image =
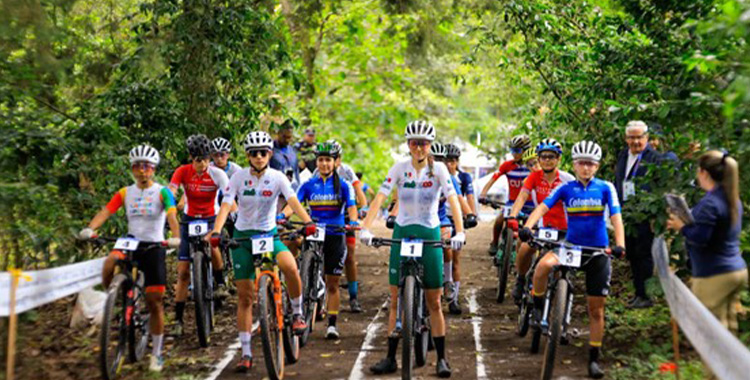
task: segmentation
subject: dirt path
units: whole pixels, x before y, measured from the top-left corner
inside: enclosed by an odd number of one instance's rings
[[[516,307],[509,301],[502,305],[495,304],[494,297],[495,271],[486,252],[491,230],[489,222],[468,232],[469,243],[463,253],[463,279],[461,289],[463,313],[460,317],[446,314],[447,330],[447,357],[453,369],[453,379],[532,379],[538,377],[543,355],[529,355],[530,338],[521,339],[515,333]],[[302,351],[300,361],[286,367],[285,379],[374,379],[367,369],[384,356],[386,347],[385,324],[388,312],[380,310],[386,299],[387,281],[387,248],[378,250],[358,245],[361,302],[365,311],[359,315],[348,312],[348,296],[343,288],[342,309],[338,322],[341,338],[338,342],[323,339],[323,326],[317,326],[309,343]],[[146,372],[147,360],[123,368],[123,379],[205,379],[218,370],[217,365],[223,360],[229,364],[218,374],[217,379],[267,379],[260,339],[253,336],[254,369],[249,374],[238,375],[233,372],[239,350],[227,348],[237,342],[233,302],[220,311],[210,348],[200,349],[194,336],[191,307],[186,312],[188,319],[185,337],[177,341],[169,336],[166,341],[167,363],[163,375],[153,375]],[[44,342],[24,341],[17,372],[20,379],[85,379],[100,378],[96,358],[96,330],[73,332],[59,322],[46,318],[30,325],[48,333]],[[585,377],[586,351],[586,336],[582,335],[568,346],[562,348],[555,375],[562,379],[577,379]],[[429,352],[427,366],[415,370],[416,378],[435,378],[435,353]],[[67,306],[58,302],[39,310],[39,315],[46,315],[56,308],[65,312]],[[582,298],[576,298],[577,321],[581,322]],[[374,232],[377,236],[387,236],[389,231],[379,225]],[[35,335],[28,325],[22,334]],[[174,313],[170,302],[167,307],[168,317]],[[362,348],[369,331],[368,342]]]

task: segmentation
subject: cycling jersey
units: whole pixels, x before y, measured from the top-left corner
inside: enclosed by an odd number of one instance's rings
[[[457,178],[459,182],[461,193],[466,196],[474,194],[473,178],[469,173],[459,170],[458,173]]]
[[[524,182],[522,191],[529,194],[536,207],[543,202],[555,188],[565,183],[575,180],[575,177],[565,171],[556,170],[556,176],[554,181],[550,183],[545,179],[543,170],[539,170],[531,173]],[[567,221],[564,208],[559,201],[540,220],[541,226],[548,227],[560,230],[567,230]]]
[[[271,168],[266,169],[260,178],[250,174],[250,169],[246,168],[234,174],[227,187],[223,203],[231,204],[236,198],[238,203],[238,217],[235,223],[235,229],[244,231],[248,230],[269,231],[276,227],[277,204],[279,196],[283,195],[287,200],[296,196],[287,177],[279,171]]]
[[[360,180],[352,168],[348,164],[341,163],[336,170],[337,174],[344,180],[349,183],[353,186],[355,186],[360,183]],[[316,168],[312,176],[319,176],[319,172],[317,168]]]
[[[610,215],[620,214],[621,209],[614,186],[608,181],[592,178],[587,186],[577,180],[560,185],[544,200],[544,204],[551,209],[558,201],[562,201],[568,220],[568,226],[566,240],[572,244],[595,247],[607,247],[609,242],[606,228],[605,209],[609,208]]]
[[[454,186],[445,164],[438,162],[433,163],[432,175],[429,174],[430,170],[429,164],[418,172],[413,166],[410,159],[396,163],[390,170],[379,190],[380,193],[388,197],[395,186],[398,190],[399,210],[396,223],[401,226],[407,226],[416,224],[430,228],[438,227],[440,223],[437,211],[442,189],[447,198],[456,194]]]
[[[440,226],[449,226],[453,224],[451,220],[448,218],[452,216],[452,210],[446,206],[447,197],[443,189],[438,208],[438,214],[440,221]],[[453,183],[453,187],[456,195],[462,196],[462,192],[455,176],[450,176]]]
[[[493,180],[496,180],[503,175],[507,176],[509,188],[509,198],[510,203],[515,201],[523,186],[523,182],[530,173],[530,170],[525,165],[519,164],[512,160],[502,163],[498,170],[493,176]],[[526,207],[534,207],[533,201],[530,200],[526,202]]]
[[[242,167],[235,163],[230,161],[228,161],[227,166],[223,169],[216,166],[214,162],[210,162],[210,166],[215,167],[216,167],[223,170],[227,174],[228,178],[232,178],[233,174],[243,169],[242,168]]]
[[[136,184],[120,189],[114,195],[106,206],[107,210],[112,214],[116,213],[119,208],[124,206],[128,223],[128,233],[140,241],[149,242],[164,242],[164,227],[167,213],[176,211],[175,201],[171,191],[162,185],[154,183],[150,188],[140,189]]]
[[[311,215],[316,221],[324,224],[341,225],[345,224],[345,217],[346,209],[356,205],[354,198],[354,191],[351,185],[340,177],[340,188],[338,193],[335,193],[333,177],[323,179],[320,175],[316,175],[302,185],[297,192],[297,198],[302,202],[307,202],[310,207]],[[327,229],[326,234],[340,235],[344,232],[336,232]]]
[[[179,167],[174,173],[170,182],[172,186],[178,187],[183,186],[187,200],[185,208],[185,214],[192,217],[202,218],[215,216],[217,211],[216,202],[217,192],[221,189],[226,187],[229,181],[226,173],[221,169],[212,166],[208,166],[207,170],[200,174],[196,172],[192,164],[187,164]]]

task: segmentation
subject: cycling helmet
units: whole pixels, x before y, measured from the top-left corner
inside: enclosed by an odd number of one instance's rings
[[[158,165],[160,161],[160,157],[158,151],[154,148],[148,145],[145,144],[134,147],[129,153],[129,158],[131,165],[137,162],[141,162],[145,161],[155,165]]]
[[[431,155],[436,158],[445,158],[446,156],[446,146],[440,143],[436,142],[431,145],[430,150]]]
[[[212,149],[212,153],[216,153],[223,152],[230,153],[232,149],[231,143],[228,140],[221,137],[219,137],[212,140],[211,145]]]
[[[514,149],[518,149],[519,148],[525,150],[529,149],[531,146],[531,142],[530,138],[526,135],[520,135],[512,138],[510,142],[510,147]]]
[[[532,160],[537,158],[537,152],[531,149],[527,149],[524,153],[522,159],[525,162]]]
[[[418,120],[412,122],[407,125],[405,132],[405,136],[407,140],[414,139],[422,139],[430,141],[434,141],[436,134],[434,126],[430,123],[422,120]]]
[[[273,141],[268,133],[261,131],[255,131],[249,133],[246,137],[243,143],[246,152],[254,150],[259,150],[263,149],[272,150],[273,148]]]
[[[186,141],[187,148],[190,155],[195,158],[200,157],[206,157],[210,155],[211,151],[211,144],[209,139],[204,135],[202,134],[190,135]]]
[[[585,140],[575,144],[572,149],[572,160],[585,159],[590,160],[598,162],[602,159],[602,150],[599,145],[592,141],[585,141]]]
[[[447,144],[445,145],[446,153],[446,157],[449,158],[459,158],[461,154],[461,151],[459,147],[454,144]]]
[[[339,144],[334,140],[328,140],[317,144],[315,153],[317,157],[326,156],[334,158],[338,158],[341,153],[341,148]]]
[[[536,149],[536,153],[538,154],[545,151],[549,151],[554,152],[558,154],[558,156],[562,154],[562,147],[560,143],[556,140],[551,138],[548,138],[543,140],[537,145]]]

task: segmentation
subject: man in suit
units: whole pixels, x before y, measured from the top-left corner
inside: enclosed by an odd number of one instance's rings
[[[621,151],[618,156],[615,177],[615,185],[618,196],[623,205],[634,199],[639,193],[651,191],[648,184],[635,184],[635,179],[647,175],[648,165],[660,162],[660,154],[649,145],[649,128],[645,122],[635,120],[628,123],[626,127],[626,138],[627,148]],[[627,229],[626,240],[627,257],[630,262],[635,290],[635,297],[630,300],[629,306],[635,308],[647,308],[652,306],[652,302],[647,294],[645,282],[653,275],[653,262],[651,251],[654,234],[647,219]]]

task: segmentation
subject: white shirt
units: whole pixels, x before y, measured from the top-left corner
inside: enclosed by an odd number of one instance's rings
[[[398,190],[399,211],[395,222],[401,226],[416,224],[430,228],[439,227],[438,206],[441,193],[448,197],[456,194],[448,169],[443,163],[435,162],[433,168],[433,175],[429,176],[429,165],[418,172],[413,166],[410,158],[396,164],[390,169],[386,179],[378,191],[388,197],[395,186]]]
[[[223,202],[231,204],[237,197],[238,207],[238,217],[234,227],[243,231],[249,230],[270,231],[276,226],[276,216],[278,199],[281,194],[288,200],[297,197],[287,177],[280,171],[270,168],[266,169],[260,178],[250,174],[250,168],[245,168],[233,175],[225,192]]]

